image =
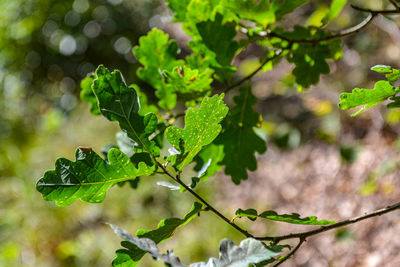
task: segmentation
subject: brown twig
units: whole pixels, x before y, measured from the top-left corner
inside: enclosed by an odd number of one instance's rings
[[[378,216],[400,209],[400,202],[397,203],[382,209],[380,209],[364,215],[349,219],[333,224],[319,227],[319,228],[310,231],[295,233],[291,233],[291,234],[273,237],[269,236],[263,237],[255,237],[256,239],[261,240],[268,240],[277,243],[283,240],[298,238],[302,238],[305,239],[311,236],[324,232],[341,227],[348,225],[353,224],[366,219]]]
[[[367,12],[373,14],[398,14],[399,12],[399,10],[398,9],[390,10],[374,10],[360,7],[353,4],[351,4],[351,7],[356,10],[362,12]]]
[[[271,267],[276,267],[280,265],[287,260],[297,252],[297,251],[306,240],[304,239],[306,238],[301,238],[300,237],[299,242],[296,247],[292,250],[287,255],[274,265]]]
[[[179,176],[175,176],[168,171],[161,163],[156,160],[155,161],[165,174],[181,185],[183,187],[196,198],[206,206],[206,208],[214,213],[223,220],[247,237],[255,237],[247,231],[231,221],[216,209],[199,195],[195,192],[180,179]]]
[[[277,58],[282,54],[285,49],[282,49],[278,51],[273,55],[274,56],[268,57],[260,64],[260,66],[248,75],[244,77],[238,81],[228,87],[223,91],[226,92],[227,92],[242,84],[244,82],[250,79],[260,71],[264,66],[264,65],[273,60]],[[286,49],[288,49],[287,47]]]

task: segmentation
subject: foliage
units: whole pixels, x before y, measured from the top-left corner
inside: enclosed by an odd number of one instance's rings
[[[252,91],[251,79],[257,72],[274,66],[284,57],[294,65],[293,77],[300,91],[319,83],[320,75],[330,73],[329,61],[338,60],[342,55],[341,38],[358,32],[371,21],[363,22],[356,28],[335,34],[323,27],[295,25],[290,32],[279,26],[280,21],[308,1],[269,1],[265,0],[229,1],[168,0],[168,4],[185,31],[191,38],[186,57],[180,54],[178,43],[160,29],[154,28],[145,36],[139,37],[139,45],[133,49],[133,54],[142,66],[136,72],[138,83],[129,85],[119,69],[111,71],[102,65],[98,66],[93,76],[89,75],[81,83],[82,88],[81,99],[90,103],[93,115],[102,115],[110,122],[117,122],[121,131],[117,136],[118,149],[107,145],[103,151],[107,157],[103,159],[89,148],[81,147],[77,150],[75,163],[63,158],[57,159],[55,170],[48,171],[37,183],[37,189],[45,199],[62,206],[70,205],[78,198],[87,202],[101,202],[112,185],[130,181],[133,188],[138,189],[138,177],[160,174],[173,180],[174,184],[162,181],[159,185],[189,193],[198,200],[183,218],[163,219],[155,230],[139,230],[135,236],[111,223],[116,234],[125,239],[121,244],[123,248],[118,250],[113,266],[136,266],[146,253],[170,266],[184,266],[171,250],[164,254],[159,251],[157,245],[173,236],[177,228],[185,225],[202,212],[210,211],[246,237],[237,247],[229,239],[223,239],[220,244],[220,258],[193,264],[189,266],[246,266],[250,264],[265,265],[276,261],[280,264],[294,254],[309,236],[397,209],[399,204],[355,219],[337,223],[326,220],[318,220],[316,216],[302,217],[299,213],[279,214],[271,210],[260,213],[253,209],[237,210],[236,217],[247,217],[252,221],[258,218],[304,225],[322,225],[314,230],[275,237],[257,237],[226,217],[193,190],[200,181],[204,182],[223,169],[236,186],[248,178],[248,171],[255,171],[257,167],[256,153],[262,154],[267,150],[262,118],[256,108],[258,100]],[[366,105],[360,112],[389,98],[394,101],[387,107],[400,107],[400,98],[396,96],[400,89],[393,84],[400,78],[400,71],[387,66],[374,66],[373,71],[386,74],[387,81],[377,81],[373,90],[355,89],[350,93],[343,93],[340,98],[340,108],[345,109]],[[258,68],[247,76],[237,80],[235,74],[237,69],[233,64],[234,57],[248,48],[255,45],[266,51]],[[333,1],[330,8],[320,22],[325,25],[338,16],[346,1]],[[287,254],[276,258],[287,245],[279,243],[290,238],[299,238],[299,244]],[[377,14],[386,12],[366,10],[371,14],[367,19],[373,19]],[[187,177],[191,170],[198,172],[197,176]],[[224,84],[223,89],[213,87],[217,84]],[[178,113],[183,107],[188,108],[182,113]],[[191,178],[191,183],[187,184],[187,178]],[[239,86],[239,92],[232,91]]]

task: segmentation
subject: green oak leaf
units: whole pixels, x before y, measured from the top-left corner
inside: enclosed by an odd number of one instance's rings
[[[144,116],[139,115],[140,105],[137,93],[133,87],[127,87],[121,73],[117,70],[111,72],[106,68],[101,65],[96,69],[95,78],[92,88],[98,100],[99,106],[102,113],[108,120],[118,122],[122,130],[127,133],[128,137],[138,144],[135,148],[136,152],[147,152],[154,156],[159,156],[160,152],[160,147],[154,138],[150,139],[156,131],[158,123],[156,115],[152,113],[149,113]]]
[[[287,14],[291,12],[296,8],[308,1],[306,0],[258,0],[260,1],[252,0],[225,0],[223,6],[235,13],[239,17],[243,19],[250,20],[255,22],[264,28],[273,23],[280,20]]]
[[[356,116],[366,109],[372,107],[394,95],[400,91],[400,88],[398,87],[395,88],[389,81],[379,81],[374,85],[374,89],[363,89],[357,88],[353,89],[351,93],[342,93],[340,96],[340,100],[339,107],[342,109],[346,109],[353,108],[358,106],[365,105],[365,106],[351,116]]]
[[[235,213],[237,217],[248,217],[249,219],[254,221],[258,218],[262,218],[275,221],[280,221],[293,224],[314,225],[327,225],[337,223],[333,221],[323,220],[317,220],[317,216],[312,216],[301,218],[299,214],[295,213],[289,214],[283,214],[281,215],[276,212],[271,210],[265,211],[260,214],[254,209],[248,209],[246,210],[238,209]]]
[[[247,86],[240,89],[240,95],[234,97],[235,105],[229,113],[223,125],[224,130],[218,139],[216,143],[223,145],[224,153],[224,158],[221,163],[225,166],[225,173],[231,176],[232,180],[235,184],[239,184],[243,180],[248,179],[247,170],[254,171],[257,169],[257,161],[255,157],[255,152],[264,153],[266,150],[266,145],[264,140],[262,139],[255,133],[253,128],[259,124],[260,116],[252,107],[258,102],[256,98],[251,91],[251,87]]]
[[[307,88],[319,82],[319,78],[321,74],[328,74],[330,70],[327,60],[337,60],[342,56],[341,49],[342,51],[341,40],[335,39],[337,40],[320,41],[315,44],[307,43],[299,43],[292,46],[291,52],[287,54],[287,60],[296,65],[292,72],[296,79],[296,83],[302,87]],[[307,27],[295,26],[293,32],[284,32],[279,28],[273,31],[290,40],[317,40],[325,37],[330,34],[314,27]]]
[[[175,67],[171,72],[164,72],[166,79],[166,84],[170,85],[173,89],[177,93],[182,96],[186,103],[186,106],[189,107],[198,105],[204,97],[210,95],[212,90],[211,87],[213,70],[209,69],[205,69],[204,71],[200,71],[197,69],[192,69],[187,66]]]
[[[138,77],[155,88],[156,90],[156,96],[160,99],[158,104],[161,108],[169,110],[173,108],[176,104],[176,94],[170,86],[166,85],[160,72],[165,70],[170,71],[175,67],[185,64],[183,60],[177,60],[176,57],[178,55],[179,49],[175,40],[169,40],[169,35],[155,28],[154,27],[147,35],[140,38],[139,41],[139,46],[137,46],[132,50],[138,60],[144,67],[137,70]]]
[[[390,82],[396,82],[400,77],[400,71],[399,69],[395,69],[390,66],[382,65],[377,65],[373,67],[370,69],[376,72],[385,74],[386,79]]]
[[[181,22],[185,20],[186,16],[186,11],[187,7],[191,1],[192,0],[167,0],[168,7],[174,12],[174,17],[175,21],[179,21]]]
[[[226,81],[229,80],[232,74],[236,69],[235,67],[231,66],[232,59],[239,47],[238,43],[233,39],[236,35],[235,25],[231,23],[223,23],[223,15],[217,13],[214,20],[203,21],[196,24],[198,35],[192,36],[195,39],[189,43],[189,47],[196,53],[201,54],[210,65],[217,73],[217,78],[222,81]]]
[[[93,82],[94,78],[93,76],[88,76],[82,80],[80,84],[81,88],[80,97],[83,101],[90,103],[90,112],[94,115],[100,115],[101,113],[98,104],[97,99],[91,87]]]
[[[211,143],[219,134],[222,128],[220,123],[228,112],[228,107],[223,103],[224,94],[219,95],[221,96],[215,95],[212,97],[205,97],[202,102],[199,108],[189,108],[185,116],[185,128],[183,129],[174,126],[168,127],[165,133],[168,142],[176,149],[180,152],[180,154],[172,156],[177,158],[174,165],[177,170],[182,170],[183,166],[188,165],[200,151],[202,147]]]
[[[157,229],[153,230],[138,230],[135,235],[140,238],[148,238],[152,240],[157,244],[163,242],[173,236],[177,228],[182,226],[186,224],[195,217],[200,212],[202,208],[202,204],[195,202],[190,211],[185,215],[183,219],[177,218],[171,218],[162,220],[158,225]],[[135,245],[126,241],[121,242],[121,244],[124,248],[116,251],[117,257],[113,260],[112,265],[118,267],[125,267],[127,266],[132,267],[137,265],[140,260],[146,253]]]
[[[108,163],[89,148],[79,148],[76,152],[76,161],[74,162],[64,158],[60,158],[56,161],[55,170],[47,171],[41,179],[37,183],[36,188],[43,196],[45,200],[51,201],[55,201],[58,206],[65,206],[69,205],[79,198],[83,201],[93,203],[100,203],[105,197],[106,192],[112,185],[120,182],[133,180],[140,176],[144,176],[152,174],[155,170],[155,166],[149,166],[142,162],[139,163],[137,168],[133,165],[128,157],[119,150],[114,148],[108,151]]]
[[[330,21],[336,18],[339,14],[348,1],[346,0],[333,0],[327,13],[322,20],[322,24],[326,24]]]

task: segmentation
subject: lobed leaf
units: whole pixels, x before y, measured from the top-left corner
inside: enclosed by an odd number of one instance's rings
[[[213,81],[212,77],[213,71],[208,68],[201,71],[197,69],[192,69],[187,66],[181,66],[175,68],[169,72],[168,71],[164,72],[166,79],[166,84],[171,86],[171,88],[180,95],[181,95],[186,102],[186,107],[195,106],[199,104],[204,97],[210,95],[212,90],[211,88],[211,84]]]
[[[221,96],[215,95],[212,97],[205,97],[202,102],[199,108],[189,108],[185,116],[185,128],[183,129],[174,126],[168,127],[165,134],[169,143],[181,153],[173,156],[177,159],[175,160],[174,165],[178,170],[182,170],[183,166],[188,165],[200,151],[202,147],[208,145],[217,137],[221,130],[220,122],[221,122],[228,112],[228,107],[223,103],[224,94],[219,95]]]
[[[153,230],[139,230],[136,232],[136,236],[141,239],[145,238],[151,240],[156,244],[160,243],[172,237],[177,228],[182,226],[186,224],[196,216],[200,212],[202,208],[202,204],[195,202],[192,208],[189,213],[185,215],[183,219],[175,218],[171,218],[162,220],[158,225],[157,229]],[[136,266],[140,259],[145,255],[146,251],[138,247],[135,243],[127,242],[122,242],[121,244],[124,248],[116,251],[117,257],[113,260],[112,265],[120,267],[131,266]]]
[[[365,105],[365,106],[351,116],[356,116],[366,109],[372,107],[381,102],[384,101],[390,97],[395,95],[396,93],[400,91],[398,87],[395,88],[389,81],[379,81],[374,85],[374,89],[363,89],[357,88],[353,89],[351,93],[342,93],[340,96],[340,100],[339,107],[342,109],[346,109],[353,108],[358,106]]]
[[[234,245],[232,241],[228,239],[223,239],[220,243],[220,255],[219,259],[211,258],[206,262],[199,262],[188,265],[190,267],[241,267],[268,261],[273,263],[274,259],[272,257],[279,254],[284,246],[276,246],[272,249],[266,247],[264,243],[253,238],[248,238],[240,242],[239,246]],[[187,267],[186,265],[182,264],[178,257],[173,254],[172,250],[168,250],[167,254],[161,254],[156,243],[151,239],[143,237],[139,238],[132,236],[129,232],[114,225],[110,224],[111,227],[118,236],[128,241],[129,242],[123,242],[125,247],[132,249],[134,248],[139,249],[144,253],[148,253],[152,256],[154,260],[162,260],[167,266],[176,267]],[[135,266],[138,262],[129,262],[127,261],[118,265],[112,265],[115,266]],[[125,253],[123,259],[121,255],[121,260],[129,260],[129,255]]]
[[[45,200],[51,201],[55,201],[58,206],[66,206],[72,204],[75,200],[79,198],[83,201],[93,203],[101,202],[105,197],[106,192],[113,184],[125,181],[133,180],[140,176],[144,176],[152,174],[155,170],[155,166],[147,166],[144,162],[140,162],[137,168],[133,165],[128,157],[119,150],[114,148],[108,151],[108,163],[89,148],[79,148],[76,152],[76,161],[74,162],[64,158],[60,158],[56,161],[55,170],[47,171],[41,179],[37,183],[36,188],[43,196]]]
[[[287,60],[296,65],[292,72],[296,79],[296,83],[302,87],[307,88],[319,82],[319,78],[321,74],[328,74],[330,70],[327,60],[338,60],[342,55],[341,50],[342,52],[341,40],[335,39],[337,40],[319,41],[316,43],[299,43],[293,45],[291,51],[287,55]],[[293,31],[289,32],[284,32],[280,27],[273,31],[288,40],[317,40],[329,36],[329,34],[321,30],[314,27],[307,27],[295,26]],[[284,47],[285,42],[279,42],[274,45],[282,46]]]
[[[266,150],[266,145],[264,140],[262,139],[255,133],[253,128],[259,124],[260,120],[260,115],[252,108],[258,101],[251,91],[251,87],[247,86],[240,89],[240,94],[234,97],[235,105],[229,113],[223,125],[224,131],[215,143],[223,145],[224,156],[222,163],[225,167],[225,173],[231,176],[232,180],[235,184],[239,184],[243,180],[248,179],[247,170],[254,171],[257,169],[257,161],[255,157],[255,152],[264,153]]]
[[[178,55],[179,49],[175,40],[169,40],[169,35],[155,28],[154,27],[147,35],[140,38],[139,41],[139,46],[134,47],[133,52],[138,60],[144,67],[137,70],[138,77],[155,88],[156,90],[156,96],[160,99],[158,103],[161,108],[169,110],[173,108],[176,104],[176,94],[172,88],[164,83],[163,78],[159,71],[172,71],[173,68],[184,64],[183,60],[177,60],[176,57]]]
[[[156,115],[152,113],[149,113],[144,116],[139,115],[140,109],[139,98],[134,88],[126,86],[125,82],[121,74],[118,70],[111,72],[106,68],[101,65],[96,69],[95,78],[93,82],[93,90],[96,95],[101,112],[108,120],[118,122],[122,130],[127,133],[128,137],[138,144],[135,148],[136,152],[147,152],[154,156],[159,156],[160,152],[160,145],[154,138],[158,125],[158,121]]]
[[[225,81],[229,80],[232,74],[237,69],[230,65],[234,55],[239,47],[238,43],[233,39],[236,35],[235,25],[231,23],[223,23],[223,14],[217,13],[214,20],[208,19],[210,20],[203,21],[196,24],[197,34],[192,34],[193,41],[189,42],[189,47],[196,53],[200,53],[215,71],[218,75],[218,77],[221,81]]]
[[[270,220],[279,221],[285,222],[293,224],[316,225],[325,225],[334,224],[334,221],[322,220],[317,220],[317,216],[312,216],[301,218],[299,214],[295,213],[289,214],[284,214],[280,215],[274,211],[271,210],[265,211],[260,214],[254,209],[249,209],[245,210],[239,209],[234,213],[239,217],[248,217],[249,219],[254,221],[258,218],[262,218]]]
[[[390,82],[396,82],[400,77],[400,71],[399,69],[395,69],[390,66],[384,65],[377,65],[375,66],[370,69],[376,72],[385,74],[386,79]]]
[[[308,1],[306,0],[262,0],[258,1],[254,0],[225,0],[223,3],[224,8],[229,9],[242,19],[250,20],[265,28],[269,25],[274,23],[280,20],[287,14],[291,12],[298,7]]]

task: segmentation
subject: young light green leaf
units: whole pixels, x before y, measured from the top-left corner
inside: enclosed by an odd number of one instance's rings
[[[166,77],[166,84],[171,86],[173,90],[183,97],[186,102],[186,106],[189,107],[198,105],[200,103],[204,96],[207,96],[211,94],[211,84],[213,80],[211,76],[212,76],[213,72],[211,69],[207,69],[200,71],[197,69],[192,69],[187,66],[182,66],[174,68],[171,72],[165,71],[164,73]]]
[[[396,82],[400,77],[400,71],[399,69],[395,69],[390,66],[384,65],[377,65],[375,66],[370,69],[376,72],[385,74],[386,79],[390,82]]]
[[[264,28],[273,23],[280,20],[287,14],[291,12],[296,8],[306,2],[308,1],[306,0],[262,0],[258,1],[254,0],[226,0],[223,2],[223,6],[228,9],[235,13],[240,18],[253,21]]]
[[[258,218],[262,218],[270,220],[279,221],[285,222],[293,224],[314,225],[325,225],[334,224],[334,221],[322,220],[317,220],[317,216],[312,216],[301,218],[299,214],[295,213],[289,214],[284,214],[280,215],[274,211],[271,210],[265,211],[260,214],[254,209],[248,209],[246,210],[238,209],[235,214],[239,217],[248,217],[249,219],[254,221]]]
[[[93,82],[94,78],[93,76],[88,76],[82,80],[80,84],[81,88],[80,97],[83,101],[90,103],[90,112],[95,115],[100,115],[101,113],[98,104],[97,99],[91,87]]]
[[[232,241],[228,239],[223,239],[220,243],[220,255],[219,259],[211,258],[206,262],[193,263],[188,267],[241,267],[248,266],[252,264],[256,264],[263,261],[267,260],[274,256],[278,255],[281,252],[277,250],[272,250],[266,247],[264,243],[253,238],[248,238],[240,242],[239,246],[234,245]]]
[[[222,81],[228,81],[235,69],[236,68],[230,65],[233,57],[239,47],[238,43],[233,39],[236,35],[235,25],[231,23],[223,24],[223,16],[218,13],[213,20],[202,21],[196,24],[198,35],[192,36],[195,39],[189,43],[190,48],[195,52],[201,54],[210,65],[215,70],[218,75],[218,79]]]
[[[258,101],[251,91],[251,87],[247,86],[240,89],[240,95],[234,97],[235,105],[229,113],[227,118],[224,122],[224,131],[215,143],[223,145],[224,155],[222,163],[225,167],[225,173],[231,175],[233,183],[238,184],[243,180],[248,179],[247,170],[254,171],[257,169],[257,162],[255,156],[255,152],[264,153],[266,150],[266,146],[265,141],[258,136],[253,129],[260,123],[260,115],[252,108]]]
[[[160,100],[158,104],[161,108],[169,110],[173,108],[176,104],[176,94],[171,87],[165,84],[159,71],[172,71],[173,68],[184,64],[183,60],[177,60],[176,57],[179,51],[177,43],[173,40],[169,40],[169,36],[160,30],[153,28],[147,35],[140,38],[139,41],[139,46],[137,46],[132,50],[138,60],[144,67],[138,69],[137,73],[138,77],[152,86],[157,90],[156,95]]]
[[[342,109],[346,109],[353,108],[358,106],[365,105],[363,108],[351,116],[355,116],[357,115],[366,109],[374,106],[399,92],[399,88],[397,87],[395,88],[390,82],[386,81],[379,81],[374,85],[374,89],[363,89],[357,88],[353,89],[351,93],[342,93],[340,96],[340,100],[339,107]]]
[[[144,116],[139,115],[140,106],[138,96],[134,88],[126,86],[125,82],[121,74],[118,70],[111,72],[106,68],[101,65],[96,69],[95,79],[92,88],[98,100],[100,109],[102,113],[108,120],[119,122],[120,128],[127,133],[128,137],[137,143],[136,152],[147,152],[155,156],[159,156],[160,152],[159,144],[153,139],[149,139],[156,131],[158,122],[155,114],[149,113]]]
[[[333,0],[331,3],[330,7],[328,12],[322,20],[322,24],[326,24],[330,21],[336,18],[339,14],[348,1],[346,0]]]
[[[186,11],[187,7],[191,1],[192,0],[167,0],[168,7],[174,12],[174,17],[175,21],[184,21],[186,17]]]
[[[212,97],[205,97],[202,102],[199,108],[189,108],[185,116],[185,128],[183,129],[174,126],[168,127],[165,134],[169,143],[181,153],[173,156],[176,157],[175,166],[178,170],[182,170],[183,166],[188,165],[199,152],[203,146],[205,146],[209,144],[217,137],[221,130],[221,125],[219,124],[226,115],[228,111],[227,106],[223,103],[224,94],[219,95],[221,96],[215,95]]]
[[[76,161],[72,162],[64,158],[60,158],[56,161],[55,170],[47,171],[41,179],[37,183],[36,188],[43,196],[45,200],[54,201],[60,206],[65,206],[69,205],[79,198],[83,201],[93,203],[100,203],[105,197],[106,191],[115,183],[136,179],[136,177],[150,175],[155,171],[155,166],[149,166],[142,162],[139,163],[137,168],[133,165],[128,157],[119,150],[114,148],[108,152],[108,163],[89,148],[79,148],[76,152]]]
[[[138,230],[135,235],[139,238],[145,238],[150,239],[157,244],[162,242],[172,237],[177,228],[182,226],[186,224],[195,217],[200,212],[202,208],[202,204],[195,202],[192,208],[189,213],[185,215],[183,219],[175,218],[171,218],[162,220],[158,225],[157,229],[153,230]],[[113,260],[112,265],[120,267],[131,266],[135,266],[145,254],[146,252],[141,249],[132,243],[126,241],[121,243],[124,249],[120,249],[116,251],[117,257]]]

